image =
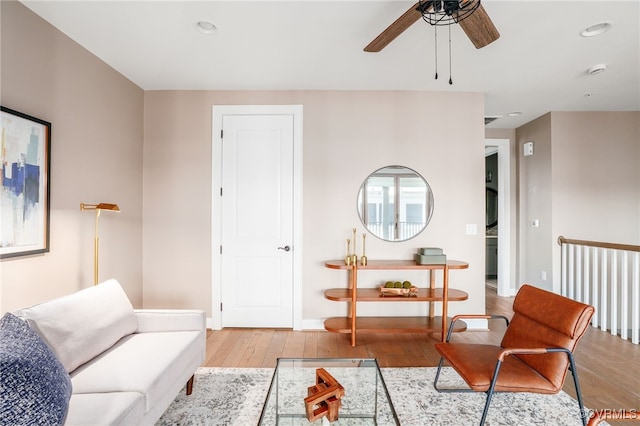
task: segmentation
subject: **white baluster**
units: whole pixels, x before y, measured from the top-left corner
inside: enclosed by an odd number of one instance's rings
[[[634,257],[632,292],[632,343],[636,344],[640,344],[640,252],[635,252]]]
[[[611,335],[618,335],[618,324],[617,317],[618,313],[617,309],[618,301],[618,254],[618,250],[610,250],[611,256],[610,269],[611,267],[610,294],[610,325]]]
[[[575,295],[574,299],[581,302],[584,302],[583,293],[582,263],[582,251],[581,247],[576,246],[575,261]]]
[[[629,251],[622,251],[622,258],[621,273],[622,277],[620,297],[621,302],[620,311],[620,337],[625,340],[628,339],[629,317],[628,307],[629,303],[629,268],[628,263]]]
[[[583,246],[584,255],[583,274],[583,284],[582,286],[584,291],[584,295],[583,299],[584,303],[591,304],[591,297],[590,286],[589,265],[590,267],[589,258],[589,253],[590,251],[588,246]]]
[[[568,270],[567,293],[567,297],[575,300],[575,290],[574,292],[575,284],[574,272],[575,264],[574,253],[575,249],[575,245],[571,244],[568,248]]]
[[[595,313],[592,318],[592,324],[595,328],[599,326],[599,313],[600,309],[599,296],[599,290],[600,277],[598,272],[599,270],[598,266],[599,264],[599,251],[595,246],[592,249],[593,258],[592,265],[592,286],[593,294],[592,305],[595,309]]]
[[[566,297],[568,293],[567,290],[567,284],[568,286],[567,279],[568,261],[567,256],[568,248],[566,243],[561,245],[561,257],[562,261],[561,272],[561,295]]]
[[[608,313],[608,274],[607,253],[607,249],[602,249],[601,279],[600,286],[601,284],[600,293],[600,329],[604,331],[608,330],[608,323],[607,319]]]

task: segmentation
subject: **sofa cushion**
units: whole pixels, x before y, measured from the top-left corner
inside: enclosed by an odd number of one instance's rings
[[[202,362],[203,333],[194,331],[179,332],[140,333],[126,336],[114,346],[88,363],[71,373],[75,393],[93,393],[127,391],[134,391],[144,394],[147,412],[159,403],[168,389],[175,389],[172,400],[190,376],[177,377],[190,368],[192,373]]]
[[[69,373],[112,346],[121,338],[136,331],[137,323],[133,308],[120,284],[112,279],[87,289],[22,310],[19,315],[27,320],[30,326],[40,334],[58,357]]]
[[[54,425],[61,424],[67,413],[72,387],[70,377],[63,366],[40,336],[28,326],[26,322],[7,312],[0,320],[0,425],[25,425],[29,424]]]
[[[102,393],[80,394],[74,393],[71,398],[69,406],[69,412],[65,422],[65,426],[92,426],[115,425],[139,425],[144,417],[145,409],[145,403],[144,396],[137,392],[115,392],[113,393]]]

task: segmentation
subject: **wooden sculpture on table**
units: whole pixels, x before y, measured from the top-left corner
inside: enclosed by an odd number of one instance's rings
[[[306,416],[310,423],[318,419],[326,416],[329,421],[334,423],[338,418],[338,412],[341,405],[341,399],[345,393],[344,389],[340,383],[323,368],[316,369],[316,384],[312,386],[308,387],[308,395],[305,399]]]

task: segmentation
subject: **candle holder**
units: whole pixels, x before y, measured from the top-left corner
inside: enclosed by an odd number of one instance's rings
[[[360,263],[362,266],[366,266],[367,264],[367,258],[365,254],[365,253],[366,233],[363,233],[363,253],[360,259]]]
[[[350,239],[347,239],[347,254],[345,258],[345,264],[348,266],[350,266],[352,262],[352,257],[350,254]]]
[[[356,228],[353,228],[353,248],[352,263],[356,266],[358,262],[358,258],[356,252],[357,252],[356,247]]]

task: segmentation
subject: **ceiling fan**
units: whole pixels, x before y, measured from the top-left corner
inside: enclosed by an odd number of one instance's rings
[[[432,25],[449,25],[453,23],[458,23],[476,48],[480,49],[498,39],[500,35],[479,0],[457,0],[453,1],[431,0],[420,0],[389,26],[383,32],[363,49],[367,52],[379,52],[418,20],[422,17],[426,21]]]

